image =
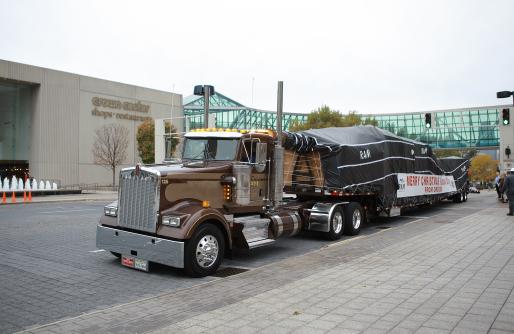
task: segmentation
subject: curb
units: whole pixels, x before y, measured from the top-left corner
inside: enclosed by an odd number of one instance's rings
[[[34,201],[34,200],[30,202],[23,202],[23,200],[12,203],[13,202],[0,203],[0,207],[10,205],[21,205],[25,204],[29,205],[31,204],[46,203],[71,202],[86,201],[88,202],[97,201],[113,201],[117,199],[115,198],[70,198],[66,199],[51,199]]]

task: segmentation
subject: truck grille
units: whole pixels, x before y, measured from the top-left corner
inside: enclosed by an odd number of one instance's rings
[[[137,176],[134,168],[123,169],[120,173],[120,180],[118,198],[118,225],[127,228],[155,233],[156,231],[157,220],[159,207],[159,196],[160,176],[159,172],[147,168],[141,167]]]

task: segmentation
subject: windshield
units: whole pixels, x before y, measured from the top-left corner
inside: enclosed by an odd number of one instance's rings
[[[239,139],[237,138],[186,138],[184,144],[183,159],[196,160],[201,160],[205,159],[210,160],[234,160]]]

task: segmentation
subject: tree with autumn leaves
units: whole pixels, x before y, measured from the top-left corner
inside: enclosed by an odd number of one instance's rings
[[[293,122],[290,127],[290,131],[294,132],[303,130],[333,127],[346,127],[358,125],[364,125],[368,124],[376,126],[379,123],[374,119],[368,118],[364,119],[355,111],[351,111],[346,115],[341,114],[339,111],[330,109],[331,108],[325,105],[313,111],[307,116],[307,120],[303,123],[297,122]]]
[[[471,175],[470,176],[471,181],[483,183],[488,183],[494,180],[497,170],[498,162],[497,160],[493,160],[491,156],[486,154],[477,154],[471,161],[471,165],[469,170]]]
[[[147,120],[138,126],[136,136],[138,152],[144,164],[151,164],[155,162],[155,125],[153,120]],[[175,127],[169,122],[165,122],[165,133],[176,133],[177,131]],[[169,140],[170,140],[172,154],[175,149],[179,141],[178,138],[172,136]]]

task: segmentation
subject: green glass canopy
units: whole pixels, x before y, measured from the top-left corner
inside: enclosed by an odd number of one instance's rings
[[[275,127],[276,121],[276,112],[256,109],[247,107],[217,92],[209,98],[209,113],[215,115],[215,125],[212,127],[221,128],[250,129],[270,129]],[[186,130],[204,127],[204,97],[192,95],[185,98],[183,108],[186,119],[185,126]],[[285,130],[289,129],[290,124],[294,121],[302,122],[306,120],[307,114],[284,113],[282,123]]]
[[[372,118],[378,121],[378,127],[398,135],[430,144],[434,148],[499,148],[499,120],[502,109],[510,106],[504,105],[480,107],[397,114],[380,114],[360,115],[364,118]],[[255,129],[262,128],[270,129],[275,127],[276,121],[276,112],[256,109],[247,107],[231,99],[220,93],[217,93],[210,97],[210,114],[215,114],[215,128]],[[183,107],[186,120],[186,130],[204,127],[203,122],[203,114],[204,100],[203,96],[193,96],[185,97]],[[284,130],[288,130],[293,122],[304,122],[307,118],[307,114],[293,113],[284,113],[282,122]],[[425,125],[425,116],[427,112],[431,114],[432,126],[428,129]]]

